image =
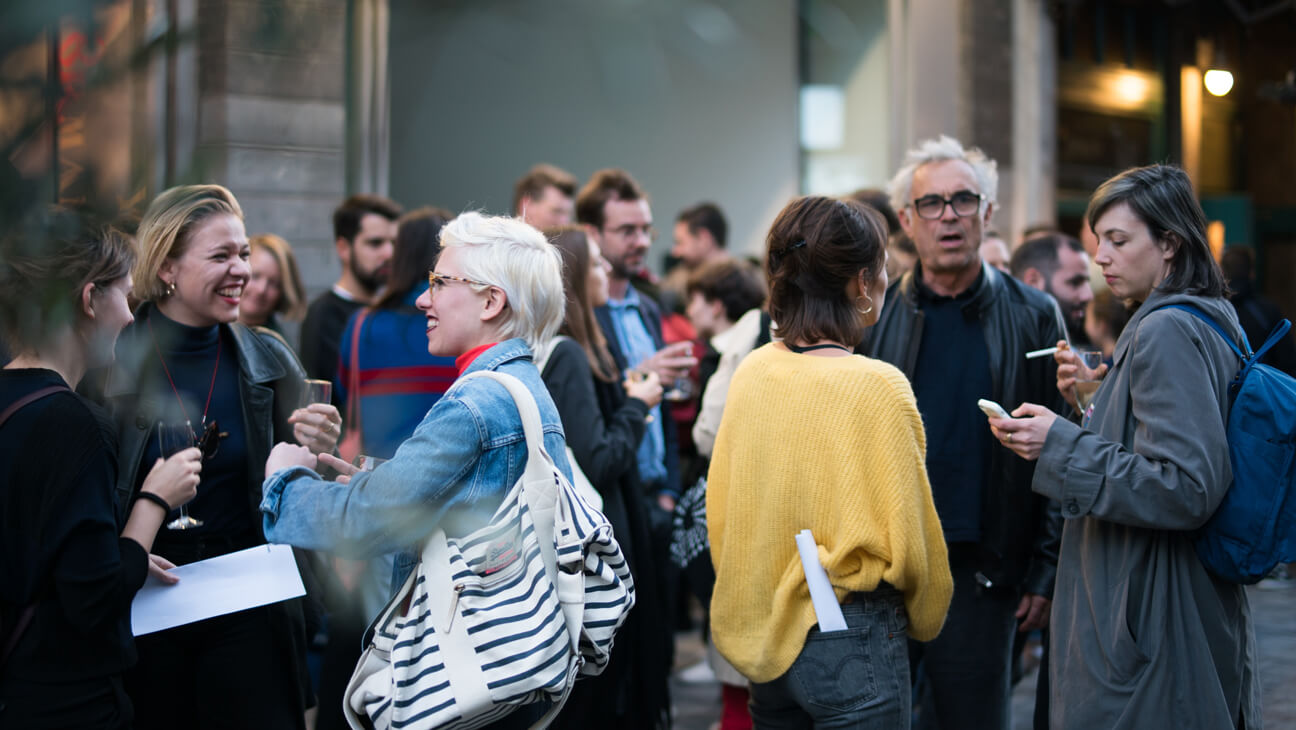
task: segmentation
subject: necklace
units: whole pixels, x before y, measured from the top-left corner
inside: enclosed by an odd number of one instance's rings
[[[145,321],[149,328],[151,338],[169,384],[173,391],[179,404],[194,441],[198,442],[198,435],[193,430],[191,421],[188,416],[182,399],[167,366],[149,319]],[[212,375],[209,391],[200,422],[200,426],[206,427],[206,418],[211,401],[219,368],[221,352],[221,338],[217,335],[217,349],[216,360]]]
[[[836,348],[850,353],[851,349],[842,345],[834,343],[829,343],[807,346],[796,346],[785,342],[784,344],[794,353],[803,354],[811,351]]]

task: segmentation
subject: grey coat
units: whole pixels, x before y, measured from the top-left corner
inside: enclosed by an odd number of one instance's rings
[[[1065,522],[1052,611],[1051,668],[1051,726],[1055,728],[1220,728],[1261,726],[1252,619],[1244,587],[1213,578],[1195,555],[1190,532],[1207,522],[1232,481],[1225,432],[1228,404],[1227,387],[1239,364],[1236,356],[1216,333],[1185,311],[1154,309],[1169,303],[1193,303],[1230,330],[1240,332],[1234,309],[1223,299],[1154,293],[1136,312],[1117,342],[1113,366],[1094,398],[1092,418],[1085,428],[1059,417],[1049,431],[1034,477],[1032,489],[1059,501]]]

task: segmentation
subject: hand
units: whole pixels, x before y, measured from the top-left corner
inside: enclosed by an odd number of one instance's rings
[[[629,377],[622,383],[628,397],[637,399],[643,402],[651,409],[661,402],[663,391],[658,373],[654,371],[647,371],[642,378]]]
[[[1051,600],[1042,596],[1031,594],[1024,594],[1015,615],[1020,620],[1018,632],[1026,632],[1045,629],[1048,625],[1050,617]]]
[[[157,459],[145,479],[140,490],[155,494],[163,499],[174,509],[192,500],[196,495],[196,489],[200,481],[200,474],[202,466],[202,453],[197,447],[191,447],[180,451],[165,460]]]
[[[148,556],[148,574],[156,578],[164,584],[173,585],[180,581],[179,577],[167,572],[176,567],[173,563],[160,556],[150,553]]]
[[[1038,458],[1051,427],[1057,415],[1043,406],[1027,403],[1023,403],[1011,413],[1012,419],[988,418],[995,436],[1001,443],[1024,459],[1032,461]]]
[[[657,494],[657,504],[665,511],[673,513],[676,505],[676,499],[671,495],[664,493]]]
[[[1057,376],[1057,388],[1065,400],[1078,414],[1081,410],[1076,402],[1076,379],[1083,367],[1078,356],[1063,339],[1057,343],[1059,349],[1054,355],[1054,360],[1058,363]],[[1101,379],[1107,373],[1108,367],[1104,362],[1096,371],[1096,379]]]
[[[696,365],[698,361],[692,354],[693,343],[685,341],[668,345],[640,363],[635,368],[640,370],[656,372],[662,382],[672,382],[678,378],[686,376],[689,370]]]
[[[306,407],[293,411],[287,421],[293,425],[294,438],[316,454],[331,452],[335,449],[340,433],[341,417],[336,407],[330,404],[314,403]]]
[[[335,481],[341,484],[349,484],[352,476],[361,471],[359,468],[329,453],[323,453],[318,456],[319,463],[325,466],[330,467],[339,474]]]
[[[280,471],[296,466],[301,466],[311,469],[315,469],[317,465],[317,457],[309,448],[284,442],[280,442],[274,446],[266,463],[266,478]]]

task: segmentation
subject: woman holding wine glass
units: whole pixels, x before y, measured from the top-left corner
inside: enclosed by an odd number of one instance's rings
[[[113,433],[107,417],[95,404],[73,392],[87,369],[110,363],[118,334],[132,319],[127,303],[135,250],[124,233],[88,224],[70,210],[37,210],[9,231],[0,245],[0,333],[16,357],[0,372],[0,553],[0,605],[4,639],[0,653],[0,728],[130,728],[132,707],[122,688],[122,673],[136,658],[130,627],[130,604],[150,571],[174,584],[164,569],[175,566],[147,554],[170,509],[193,498],[201,469],[199,450],[188,447],[167,460],[150,462],[139,492],[128,511],[117,512],[113,499],[118,466],[112,453]]]
[[[1051,725],[1061,727],[1141,728],[1146,727],[1254,727],[1261,723],[1253,628],[1244,587],[1209,574],[1194,550],[1193,533],[1210,518],[1232,482],[1225,428],[1230,404],[1228,387],[1240,363],[1226,342],[1203,321],[1171,305],[1188,305],[1210,316],[1241,343],[1241,331],[1221,274],[1205,239],[1205,217],[1184,171],[1174,166],[1156,165],[1128,170],[1102,184],[1091,199],[1085,219],[1099,239],[1095,259],[1113,293],[1136,309],[1117,342],[1112,365],[1094,396],[1083,426],[1059,417],[1041,405],[1021,404],[1008,419],[990,418],[995,435],[1024,459],[1038,459],[1032,489],[1059,502],[1065,519],[1051,619]],[[1057,383],[1064,394],[1083,367],[1072,352],[1060,351]]]
[[[118,343],[116,363],[102,388],[118,428],[119,496],[128,497],[139,490],[146,465],[178,445],[198,445],[203,457],[202,481],[186,515],[177,512],[158,538],[155,551],[178,565],[204,560],[265,543],[258,508],[262,467],[275,441],[294,439],[316,452],[333,451],[341,419],[335,407],[321,402],[297,409],[305,376],[294,354],[279,336],[265,329],[252,330],[237,321],[240,301],[250,277],[250,251],[239,204],[228,190],[215,184],[175,187],[158,195],[143,217],[137,234],[142,253],[133,270],[135,296],[143,302]],[[127,688],[137,708],[136,727],[302,727],[310,694],[305,669],[305,628],[300,599],[221,616],[139,637],[139,666],[127,675]]]

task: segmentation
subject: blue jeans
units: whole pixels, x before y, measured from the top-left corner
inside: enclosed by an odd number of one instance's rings
[[[816,627],[809,631],[803,649],[787,672],[772,682],[751,684],[751,713],[756,729],[811,728],[838,728],[892,730],[908,728],[910,723],[909,669],[906,631],[908,622],[901,592],[885,587],[874,592],[851,594],[851,600],[842,607],[848,630],[823,633]]]

